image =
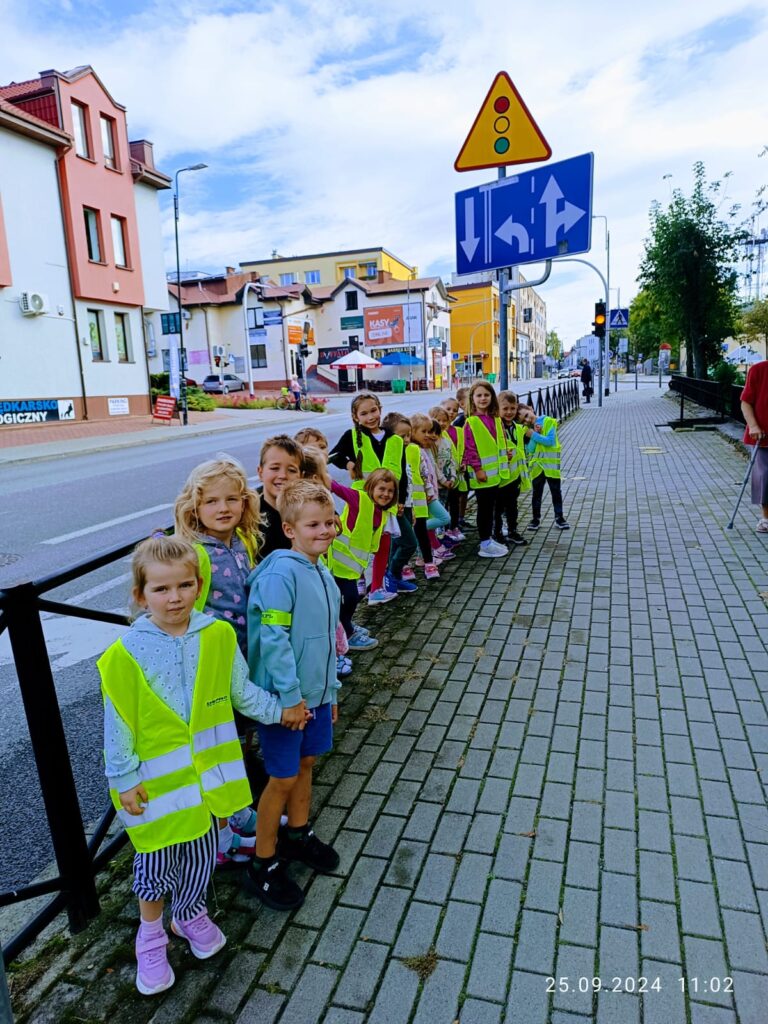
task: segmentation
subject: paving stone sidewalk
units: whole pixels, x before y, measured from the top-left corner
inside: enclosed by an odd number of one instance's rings
[[[316,773],[317,832],[334,840],[343,860],[336,876],[305,876],[307,903],[296,913],[284,916],[258,907],[232,877],[217,879],[215,900],[230,943],[215,960],[197,963],[178,941],[171,942],[177,987],[158,999],[143,999],[133,990],[135,909],[129,894],[128,857],[114,864],[104,886],[104,913],[82,937],[54,931],[12,977],[19,1020],[232,1024],[543,1024],[763,1024],[768,1018],[768,815],[764,774],[768,779],[768,539],[754,534],[755,516],[745,502],[733,533],[723,532],[747,462],[719,434],[665,432],[655,426],[675,417],[674,402],[640,391],[611,396],[604,409],[585,408],[562,427],[568,532],[555,531],[546,495],[544,525],[526,547],[494,562],[466,556],[444,567],[442,580],[363,616],[381,640],[376,651],[356,657],[356,673],[345,688],[337,747]]]

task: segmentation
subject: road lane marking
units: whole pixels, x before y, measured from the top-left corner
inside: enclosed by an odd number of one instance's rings
[[[167,503],[122,516],[75,531],[42,541],[43,544],[52,545],[63,543],[95,532],[158,512],[167,510],[173,507],[172,503]]]

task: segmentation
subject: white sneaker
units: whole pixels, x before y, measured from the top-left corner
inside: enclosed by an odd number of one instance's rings
[[[492,558],[503,557],[508,553],[505,547],[491,540],[487,540],[480,543],[478,550],[479,557]]]
[[[756,529],[756,532],[764,534],[768,534],[768,519],[762,517],[758,522]]]
[[[491,544],[498,554],[499,557],[503,556],[508,554],[508,549],[506,545],[498,542],[492,539]]]

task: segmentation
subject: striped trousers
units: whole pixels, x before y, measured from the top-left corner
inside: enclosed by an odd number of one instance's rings
[[[216,864],[217,844],[217,834],[213,821],[211,827],[205,835],[192,841],[172,845],[150,853],[136,853],[134,860],[134,871],[133,892],[141,899],[148,901],[163,900],[170,892],[172,916],[179,921],[189,921],[205,909],[207,889]]]

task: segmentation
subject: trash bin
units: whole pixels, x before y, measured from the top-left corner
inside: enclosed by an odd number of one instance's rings
[[[406,380],[392,380],[392,393],[397,394],[404,394],[406,391]]]
[[[497,377],[496,373],[485,373],[485,379],[490,383],[495,384]]]

